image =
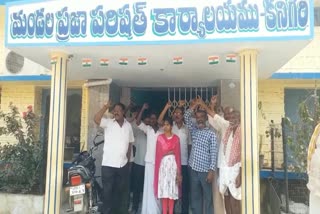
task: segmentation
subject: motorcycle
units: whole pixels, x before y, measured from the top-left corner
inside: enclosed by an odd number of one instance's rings
[[[103,144],[104,140],[100,141],[96,143],[96,138],[101,135],[97,135],[93,141],[93,145],[89,151],[82,151],[72,163],[72,167],[68,168],[68,172],[67,185],[65,189],[66,192],[69,193],[69,208],[66,212],[73,213],[77,213],[86,214],[88,213],[93,214],[97,213],[102,205],[103,197],[103,192],[102,188],[97,181],[98,176],[95,176],[96,167],[95,163],[95,159],[93,155],[93,151],[97,150],[99,145]]]

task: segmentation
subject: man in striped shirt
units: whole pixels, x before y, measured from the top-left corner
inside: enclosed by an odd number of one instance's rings
[[[185,123],[189,130],[191,134],[192,141],[192,145],[191,152],[189,160],[191,188],[191,208],[193,214],[213,214],[212,193],[212,183],[214,180],[216,167],[218,148],[215,134],[207,125],[207,114],[205,111],[197,109],[200,104],[201,98],[196,98],[198,99],[193,100],[191,104],[189,109],[184,114]],[[192,115],[194,111],[195,113],[196,122],[194,123],[192,120]],[[203,213],[203,208],[205,209]]]

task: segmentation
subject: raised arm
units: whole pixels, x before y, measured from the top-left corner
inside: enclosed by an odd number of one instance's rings
[[[141,123],[142,116],[145,110],[149,108],[149,105],[146,103],[144,103],[140,111],[136,121],[136,124],[139,126]]]
[[[127,106],[126,107],[124,111],[124,115],[126,115],[131,108],[132,107],[132,103],[131,103]]]
[[[111,104],[111,103],[110,99],[108,102],[104,104],[102,108],[95,114],[94,118],[94,122],[98,125],[100,125],[101,121],[102,118],[106,111],[110,108]]]
[[[192,115],[192,114],[195,109],[198,105],[198,103],[196,99],[195,99],[191,101],[191,104],[189,109],[185,112],[184,116],[185,124],[190,131],[190,133],[193,127],[192,118],[191,119]],[[181,102],[180,100],[179,103]]]
[[[216,113],[214,109],[215,109],[217,101],[217,96],[213,96],[211,99],[210,103],[210,107],[209,107],[205,104],[203,100],[199,100],[199,103],[201,107],[205,109],[205,110],[208,114],[208,121],[209,123],[214,129],[223,134],[223,130],[226,130],[229,125],[229,122],[227,121],[222,117]]]
[[[217,96],[212,96],[214,97],[211,97],[210,103],[210,107],[207,106],[205,102],[201,99],[199,99],[199,103],[202,108],[205,109],[205,110],[209,116],[213,117],[212,118],[216,115],[215,108],[217,104]]]
[[[159,125],[162,125],[163,124],[163,120],[166,113],[171,106],[171,102],[169,101],[168,101],[160,114],[158,118],[158,121],[157,121]]]

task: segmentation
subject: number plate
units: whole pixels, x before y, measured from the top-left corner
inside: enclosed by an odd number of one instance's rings
[[[83,194],[85,194],[85,186],[84,184],[82,185],[70,187],[70,196],[78,195]]]

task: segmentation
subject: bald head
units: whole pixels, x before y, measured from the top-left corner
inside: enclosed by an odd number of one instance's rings
[[[223,111],[224,112],[224,116],[225,120],[229,121],[231,117],[231,114],[234,110],[235,109],[229,106],[226,106]]]
[[[230,118],[229,122],[230,120],[230,125],[233,126],[238,126],[240,123],[241,113],[239,111],[235,110],[233,110],[230,114]]]

